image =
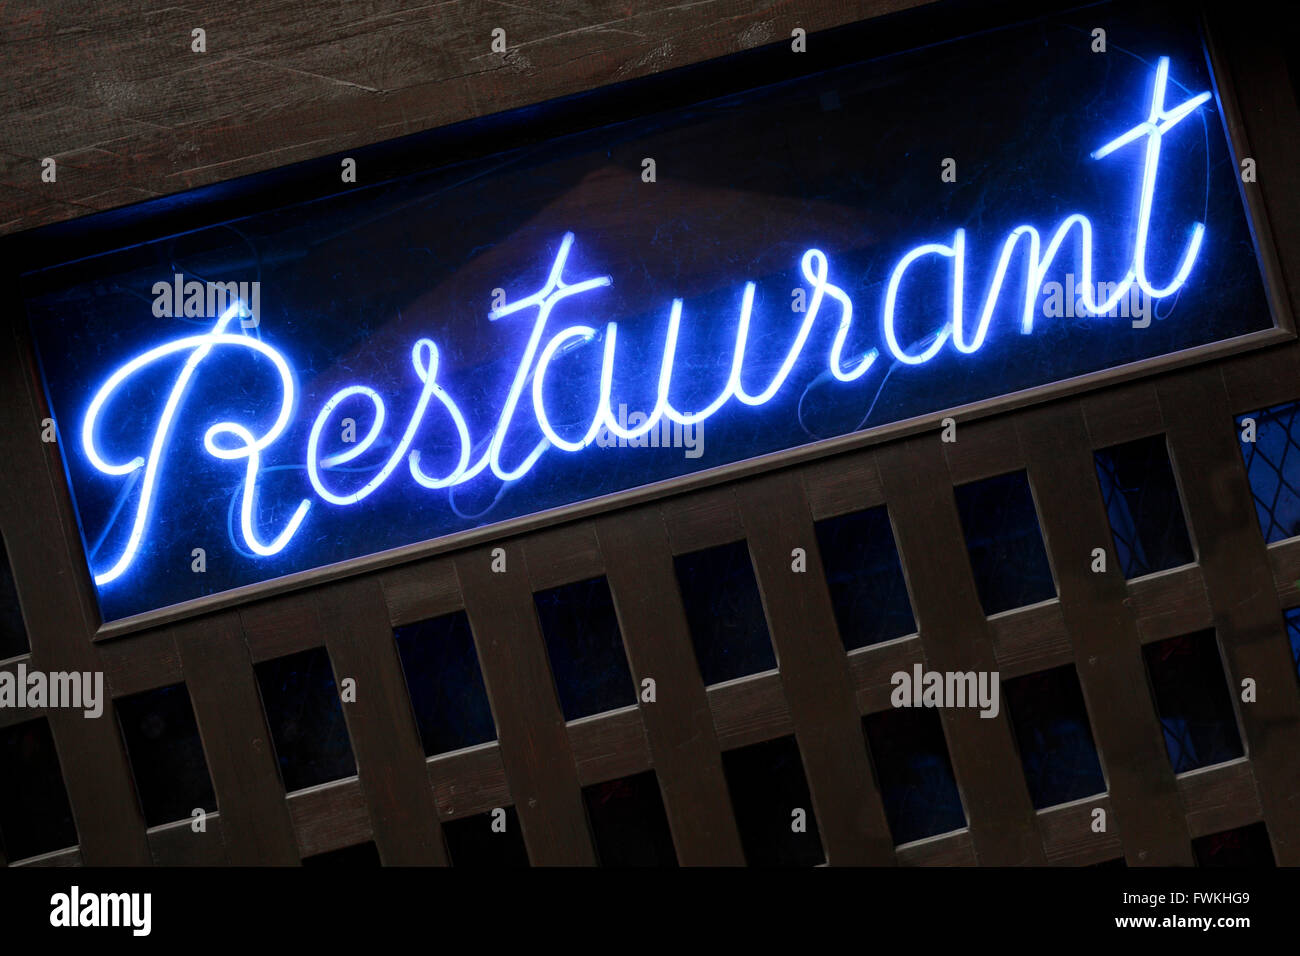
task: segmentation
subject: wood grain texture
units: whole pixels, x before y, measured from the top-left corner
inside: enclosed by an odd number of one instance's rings
[[[803,470],[802,474],[813,518],[817,521],[877,506],[884,500],[874,456],[870,452],[844,455],[813,463]]]
[[[848,654],[849,668],[859,714],[866,715],[891,708],[890,697],[896,686],[891,679],[893,674],[900,671],[910,672],[916,663],[924,664],[923,648],[918,635],[913,634],[880,644],[857,649]]]
[[[1123,855],[1122,843],[1109,798],[1103,794],[1094,797],[1040,810],[1038,816],[1048,862],[1055,865],[1085,866],[1103,862]],[[1100,809],[1106,813],[1108,824],[1106,833],[1095,833],[1092,829],[1094,811]]]
[[[794,727],[788,704],[785,698],[778,673],[774,670],[710,686],[707,692],[720,747],[724,750],[735,749],[793,733]]]
[[[458,555],[455,561],[493,715],[496,722],[501,756],[533,865],[594,865],[596,858],[587,823],[575,759],[557,697],[533,601],[531,586],[522,548],[516,542],[505,548],[506,572],[492,571],[493,557],[487,548]]]
[[[954,866],[978,866],[973,842],[969,830],[965,829],[953,834],[947,834],[903,845],[897,848],[898,865],[911,866],[945,867]]]
[[[44,707],[28,708],[7,708],[0,708],[0,729],[20,724],[32,719],[46,716],[48,710]],[[33,667],[31,655],[29,654],[6,661],[4,665],[0,665],[0,673],[8,674],[8,679],[16,681],[19,664],[23,665],[29,672]]]
[[[1109,572],[1093,574],[1091,551],[1100,546],[1113,556],[1110,528],[1097,484],[1093,452],[1080,409],[1056,406],[1023,416],[1021,430],[1030,480],[1035,490],[1044,538],[1050,552],[1064,618],[1072,640],[1076,670],[1105,776],[1113,814],[1129,865],[1191,865],[1191,849],[1158,717],[1149,692],[1136,621],[1126,602],[1126,585],[1112,558]]]
[[[1196,838],[1249,825],[1261,820],[1262,814],[1256,783],[1249,761],[1243,758],[1238,760],[1193,771],[1178,777],[1178,786],[1187,817],[1188,830],[1192,838]]]
[[[873,779],[845,649],[840,638],[817,544],[811,510],[797,475],[785,472],[737,488],[737,495],[762,600],[778,662],[782,686],[791,714],[827,862],[832,865],[893,865],[894,850],[881,796]],[[797,573],[792,568],[792,553],[798,547],[805,553],[806,569]]]
[[[1137,615],[1141,641],[1146,643],[1203,629],[1213,625],[1212,611],[1201,568],[1194,565],[1145,576],[1128,583],[1128,596],[1124,601]]]
[[[5,489],[0,496],[0,526],[20,600],[30,643],[29,667],[43,672],[103,672],[101,660],[91,641],[98,615],[75,521],[69,520],[71,506],[56,445],[40,442],[42,413],[41,388],[29,363],[30,343],[20,322],[0,340],[0,395],[0,461],[4,462]],[[76,769],[64,779],[83,859],[90,865],[145,865],[151,860],[144,822],[114,707],[106,703],[101,718],[87,719],[80,710],[50,709],[46,714],[61,767]]]
[[[221,815],[217,813],[208,813],[205,818],[205,830],[198,833],[193,832],[191,820],[184,820],[150,829],[148,836],[154,864],[158,866],[218,866],[228,863],[223,837]]]
[[[359,777],[370,813],[376,845],[384,865],[448,865],[447,857],[421,745],[380,582],[375,576],[340,582],[321,590],[317,596],[325,643],[340,689],[345,679],[355,680],[356,700],[342,705],[357,763]]]
[[[1300,588],[1297,584],[1300,579],[1300,540],[1293,539],[1288,542],[1279,542],[1269,547],[1268,552],[1274,580],[1274,585],[1280,606],[1287,609],[1293,608],[1300,604]]]
[[[995,418],[971,423],[958,423],[956,431],[956,441],[942,443],[942,447],[953,483],[959,485],[995,476],[1023,468],[1022,454],[1013,418]]]
[[[1148,381],[1143,381],[1112,389],[1088,397],[1081,403],[1088,433],[1095,448],[1103,448],[1156,434],[1162,431],[1164,426],[1161,410],[1154,385]]]
[[[664,509],[663,516],[673,555],[681,555],[740,540],[744,537],[744,529],[732,490],[729,486],[696,492],[673,502],[672,507]]]
[[[652,767],[651,753],[641,717],[634,705],[608,713],[573,721],[567,725],[580,783],[583,787],[631,776]]]
[[[105,670],[107,686],[115,698],[122,697],[177,683],[183,679],[183,670],[172,630],[162,629],[142,634],[137,641],[96,645],[100,662]]]
[[[1203,372],[1194,376],[1180,375],[1161,381],[1160,396],[1166,417],[1171,456],[1190,518],[1189,527],[1204,574],[1218,640],[1226,666],[1227,689],[1236,710],[1256,780],[1260,783],[1261,805],[1278,865],[1300,865],[1300,697],[1296,692],[1295,667],[1243,463],[1225,389],[1220,376]],[[1246,678],[1256,682],[1256,701],[1242,702],[1242,686]]]
[[[446,559],[435,559],[394,568],[381,574],[380,578],[389,612],[389,622],[394,628],[420,621],[442,616],[464,608],[453,563]]]
[[[320,619],[316,591],[291,593],[240,607],[238,614],[251,660],[255,664],[324,646],[325,640]]]
[[[698,668],[672,564],[672,557],[663,520],[657,508],[645,508],[596,523],[596,530],[630,668],[637,689],[645,679],[655,680],[656,701],[638,703],[679,862],[683,865],[739,865],[745,862],[721,764],[721,754],[707,695]]]
[[[1004,680],[1073,662],[1073,648],[1059,600],[1052,600],[1001,614],[989,619],[995,653]]]
[[[297,865],[300,859],[271,736],[264,714],[253,667],[236,612],[230,612],[201,619],[186,626],[177,639],[189,691],[223,823],[222,827],[228,860],[233,865]]]
[[[978,597],[940,437],[936,432],[896,444],[881,452],[878,463],[912,600],[928,667],[943,672],[993,672],[998,668],[990,629]],[[940,710],[957,783],[962,795],[976,857],[982,865],[1033,865],[1047,862],[1005,707],[992,719],[981,717],[979,711],[970,707]]]
[[[301,857],[306,857],[343,848],[370,840],[374,836],[365,796],[358,778],[350,778],[294,792],[287,800]]]
[[[304,0],[267,0],[233,5],[208,2],[166,7],[113,0],[94,6],[26,0],[3,8],[7,74],[16,79],[0,89],[0,233],[17,231],[252,173],[708,59],[789,37],[796,25],[811,32],[923,4],[921,0],[690,0],[629,4],[613,0],[575,0],[562,5],[509,3],[502,0],[380,0],[324,6]],[[56,183],[42,183],[40,161],[49,156],[59,164]],[[207,53],[192,52],[191,30],[205,29]],[[506,31],[507,53],[490,50],[493,28]]]
[[[604,573],[604,565],[594,527],[590,524],[569,524],[530,535],[522,541],[534,589],[539,591],[597,577]]]
[[[450,754],[436,756],[427,761],[427,770],[442,820],[456,819],[512,804],[513,800],[506,776],[499,743],[493,742]]]

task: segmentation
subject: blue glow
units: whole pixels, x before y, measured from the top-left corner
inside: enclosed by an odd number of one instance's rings
[[[1170,110],[1163,108],[1169,69],[1169,57],[1159,57],[1147,121],[1138,124],[1094,152],[1091,158],[1101,159],[1123,146],[1143,136],[1147,137],[1146,151],[1137,229],[1134,271],[1139,286],[1152,298],[1157,299],[1170,295],[1183,285],[1190,273],[1204,236],[1204,223],[1195,223],[1181,262],[1173,280],[1165,287],[1155,287],[1146,276],[1146,250],[1162,136],[1211,98],[1209,90],[1199,93]]]
[[[845,383],[854,381],[868,371],[878,356],[878,351],[873,348],[863,355],[860,361],[851,371],[845,372],[842,367],[842,353],[852,321],[853,311],[852,300],[844,290],[827,282],[828,262],[825,253],[817,249],[808,249],[800,262],[805,279],[814,287],[805,324],[809,326],[819,310],[823,297],[828,294],[841,305],[841,317],[830,355],[829,370],[836,379]]]
[[[255,553],[265,556],[277,553],[288,543],[304,518],[311,502],[303,499],[285,530],[269,545],[262,545],[252,529],[251,508],[261,451],[275,441],[286,427],[294,402],[294,379],[288,364],[278,351],[253,338],[224,332],[231,319],[245,312],[241,303],[235,302],[221,316],[208,334],[177,339],[141,354],[111,374],[92,399],[82,425],[82,446],[93,465],[103,473],[115,476],[129,475],[144,466],[145,471],[128,540],[119,559],[105,571],[94,574],[95,584],[102,586],[116,580],[130,566],[140,549],[155,490],[160,464],[169,440],[176,411],[189,388],[195,370],[217,345],[236,345],[260,353],[271,360],[281,378],[282,392],[280,410],[273,426],[258,440],[244,427],[230,421],[212,425],[204,437],[204,447],[215,457],[229,460],[248,458],[244,489],[244,502],[241,520],[246,542]],[[157,424],[147,458],[136,457],[121,465],[108,464],[98,452],[95,436],[97,419],[114,394],[136,374],[160,359],[185,350],[192,350],[172,387]],[[244,443],[237,449],[223,449],[214,442],[217,434],[232,434]]]
[[[422,338],[415,343],[411,354],[412,364],[423,385],[420,395],[404,434],[386,463],[372,479],[352,494],[337,494],[324,487],[319,471],[320,467],[328,468],[354,460],[370,448],[380,433],[385,417],[385,403],[378,393],[366,386],[348,386],[334,393],[318,414],[310,434],[307,452],[307,470],[312,487],[323,500],[336,505],[357,504],[384,483],[405,456],[421,424],[431,398],[436,398],[446,408],[457,430],[461,449],[458,465],[446,478],[437,479],[428,477],[419,466],[420,451],[410,451],[408,462],[409,469],[415,481],[424,487],[434,489],[446,487],[459,481],[465,471],[470,453],[470,438],[465,420],[457,405],[436,381],[438,350],[431,340]],[[370,399],[375,411],[374,421],[365,438],[350,449],[318,460],[320,439],[324,426],[341,403],[352,395],[362,395]]]
[[[674,300],[670,316],[654,409],[643,424],[629,429],[622,426],[613,414],[611,397],[613,373],[613,359],[617,333],[617,323],[609,323],[606,334],[606,349],[601,371],[599,412],[602,424],[612,435],[626,439],[635,439],[649,433],[667,413],[667,394],[679,335],[682,300]]]
[[[918,365],[929,361],[942,348],[952,331],[954,321],[959,324],[961,320],[962,260],[959,250],[964,247],[964,230],[958,229],[953,247],[932,243],[916,247],[903,256],[893,270],[887,289],[884,309],[883,328],[887,346],[891,354],[899,361],[909,365]],[[952,289],[953,317],[937,331],[930,346],[918,355],[909,354],[898,343],[894,326],[898,290],[905,272],[910,265],[926,255],[938,255],[956,259]]]
[[[683,319],[683,298],[670,299],[652,411],[633,427],[613,411],[619,323],[591,320],[612,277],[603,274],[571,282],[565,276],[576,235],[565,233],[540,289],[487,313],[492,323],[535,309],[530,332],[492,426],[476,438],[463,411],[439,379],[441,353],[432,339],[418,338],[409,355],[420,388],[400,436],[358,488],[356,475],[372,469],[359,463],[378,446],[390,419],[387,397],[371,385],[354,382],[334,391],[315,414],[302,461],[294,450],[283,450],[291,464],[271,467],[303,468],[317,498],[338,508],[356,505],[384,486],[404,461],[413,481],[422,488],[453,490],[489,473],[504,485],[524,479],[551,447],[572,454],[588,448],[603,430],[620,439],[639,439],[666,423],[697,425],[732,405],[759,408],[774,400],[787,386],[828,303],[839,308],[821,324],[836,323],[822,378],[850,388],[876,368],[882,350],[872,347],[844,360],[855,312],[851,295],[830,280],[831,258],[818,247],[804,250],[798,266],[809,293],[806,309],[774,373],[759,390],[751,393],[743,382],[758,286],[751,280],[741,286],[727,377],[716,397],[697,411],[683,411],[670,399]],[[1024,251],[1025,275],[1019,332],[1034,332],[1034,313],[1045,279],[1067,240],[1077,239],[1083,308],[1091,315],[1108,314],[1136,285],[1154,300],[1173,295],[1188,281],[1203,244],[1205,224],[1194,222],[1172,278],[1161,287],[1149,279],[1146,261],[1162,138],[1211,98],[1206,91],[1166,109],[1169,59],[1162,56],[1156,67],[1146,119],[1089,154],[1098,162],[1134,142],[1145,142],[1130,265],[1102,302],[1094,294],[1094,226],[1088,216],[1076,211],[1060,220],[1046,245],[1035,226],[1020,223],[1005,235],[973,329],[968,328],[966,270],[969,240],[966,228],[953,228],[950,241],[925,241],[904,251],[889,272],[880,323],[883,346],[896,365],[921,366],[937,357],[950,340],[957,354],[971,356],[983,349],[1015,255]],[[245,462],[240,491],[240,530],[249,551],[263,557],[280,553],[297,534],[314,502],[302,498],[285,526],[265,544],[253,518],[264,455],[289,426],[297,390],[287,357],[258,337],[227,332],[230,321],[245,310],[236,302],[205,333],[177,338],[142,353],[115,370],[96,391],[82,421],[81,444],[89,463],[103,476],[129,479],[138,486],[129,532],[121,554],[93,578],[100,587],[120,578],[141,551],[179,409],[205,359],[219,346],[237,346],[272,363],[280,379],[279,409],[272,425],[259,435],[245,424],[225,420],[206,429],[202,447],[213,459]],[[97,442],[97,424],[121,389],[162,360],[182,354],[186,357],[155,423],[147,454],[110,462]],[[546,406],[545,382],[555,358],[587,363],[594,381],[597,352],[599,348],[599,387],[580,434],[560,435]],[[936,256],[949,272],[947,312],[926,337],[904,346],[897,327],[907,305],[909,268]],[[543,436],[516,464],[503,463],[503,450],[527,390],[533,422]],[[369,403],[371,423],[362,438],[336,451],[323,448],[328,427],[342,411],[363,409]],[[433,424],[455,444],[454,466],[435,476],[426,471],[416,439]],[[548,329],[553,313],[583,296],[586,320]],[[426,421],[433,406],[442,409],[435,423]]]
[[[578,451],[588,446],[594,439],[600,428],[601,418],[599,414],[595,415],[591,424],[583,438],[575,442],[564,439],[553,430],[545,409],[542,393],[545,373],[556,351],[571,341],[589,342],[596,336],[596,330],[588,326],[574,326],[565,329],[555,335],[541,353],[532,380],[532,393],[534,412],[538,424],[550,443],[565,451]],[[604,367],[612,366],[612,349],[606,348]]]
[[[1197,94],[1170,110],[1164,108],[1170,58],[1159,58],[1147,119],[1090,154],[1097,161],[1143,136],[1147,137],[1132,266],[1105,300],[1096,302],[1093,279],[1093,228],[1088,216],[1076,212],[1061,221],[1045,253],[1040,255],[1041,237],[1034,227],[1022,224],[1012,229],[1004,243],[973,337],[967,341],[964,331],[965,229],[956,229],[951,246],[932,242],[913,248],[900,259],[891,275],[885,298],[883,330],[889,352],[899,361],[912,366],[926,363],[938,353],[951,335],[955,349],[971,355],[983,345],[1012,257],[1023,236],[1030,239],[1021,332],[1027,334],[1033,330],[1033,312],[1045,278],[1070,230],[1078,226],[1081,271],[1080,294],[1086,311],[1094,316],[1110,312],[1128,293],[1134,282],[1152,299],[1164,299],[1185,285],[1204,239],[1205,224],[1195,223],[1174,278],[1164,287],[1156,287],[1147,277],[1146,256],[1162,137],[1212,96],[1208,91]],[[918,354],[907,353],[898,342],[895,326],[898,292],[907,269],[915,262],[930,254],[952,259],[951,318],[937,330],[930,345]]]
[[[572,285],[564,281],[562,274],[575,237],[571,232],[565,234],[545,285],[534,294],[491,312],[488,317],[493,321],[530,307],[537,307],[538,313],[524,355],[506,398],[498,424],[484,457],[461,477],[464,481],[480,473],[484,462],[488,462],[493,473],[503,482],[514,481],[527,473],[550,445],[549,439],[539,442],[519,466],[508,471],[500,463],[501,450],[523,388],[533,371],[533,359],[551,311],[563,299],[612,284],[612,278],[607,276],[590,279]]]

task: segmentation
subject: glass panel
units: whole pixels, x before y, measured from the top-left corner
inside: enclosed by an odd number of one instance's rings
[[[1120,568],[1127,579],[1188,564],[1195,560],[1175,479],[1163,435],[1157,435],[1095,451],[1096,468]]]
[[[628,777],[586,787],[582,790],[601,866],[630,867],[677,866],[676,854],[656,775],[652,770]]]
[[[185,684],[177,684],[114,700],[115,707],[125,740],[133,774],[147,825],[152,827],[191,817],[193,810],[215,811],[217,806],[189,693]]]
[[[1275,867],[1276,863],[1265,824],[1259,822],[1243,827],[1209,835],[1193,840],[1193,847],[1198,865],[1204,867],[1257,868],[1262,867]]]
[[[930,709],[891,708],[865,717],[863,723],[892,836],[897,845],[966,827],[966,820],[949,757],[938,712]]]
[[[25,626],[18,599],[13,575],[4,543],[0,539],[0,661],[20,656],[29,652],[29,644]]]
[[[1254,422],[1254,441],[1241,440],[1241,447],[1262,533],[1268,543],[1300,535],[1300,429],[1297,420],[1300,402],[1292,402],[1240,416],[1236,419],[1239,438],[1249,437],[1247,418]]]
[[[1053,598],[1056,591],[1041,533],[1030,487],[1025,472],[1018,471],[959,486],[954,491],[979,595],[986,614],[990,615]]]
[[[798,745],[792,735],[724,752],[722,756],[723,766],[746,859],[750,866],[816,866],[825,860]],[[797,831],[795,811],[802,810],[803,832]]]
[[[47,720],[41,718],[0,729],[0,833],[9,863],[76,845],[78,838],[52,735]]]
[[[698,664],[704,683],[710,685],[773,669],[777,666],[757,584],[746,542],[740,541],[676,557],[675,567]]]
[[[572,720],[636,703],[636,696],[609,587],[603,576],[551,589],[534,595],[559,699],[566,720]]]
[[[1284,616],[1291,648],[1292,655],[1298,680],[1300,677],[1300,607],[1285,611]]]
[[[461,868],[482,868],[527,867],[530,863],[517,814],[513,805],[488,812],[446,822],[442,828],[452,865]]]
[[[411,701],[425,754],[430,756],[487,742],[496,738],[496,731],[467,616],[463,610],[452,614],[399,627],[394,632]]]
[[[839,631],[846,650],[874,644],[916,632],[916,626],[886,507],[881,506],[817,522],[816,529],[819,550],[827,578]]]
[[[258,663],[255,669],[285,788],[290,792],[354,775],[356,768],[331,663],[325,648],[314,648],[296,654]]]
[[[1143,654],[1175,774],[1242,757],[1243,749],[1215,634],[1213,629],[1144,645]]]
[[[1093,738],[1083,696],[1074,665],[1065,666],[1008,680],[1002,686],[1010,718],[1015,730],[1026,779],[1035,808],[1039,809],[1104,792],[1106,786]]]

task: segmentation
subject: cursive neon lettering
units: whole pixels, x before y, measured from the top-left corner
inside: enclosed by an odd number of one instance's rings
[[[950,343],[960,357],[983,349],[1016,255],[1023,254],[1024,282],[1019,332],[1034,332],[1034,310],[1046,278],[1066,242],[1073,239],[1080,263],[1082,309],[1095,317],[1108,313],[1136,287],[1154,301],[1174,294],[1187,283],[1204,242],[1205,224],[1194,222],[1171,277],[1163,286],[1150,279],[1147,258],[1163,138],[1211,97],[1206,91],[1167,109],[1168,57],[1158,61],[1145,119],[1090,154],[1097,162],[1134,143],[1144,143],[1130,263],[1118,282],[1097,283],[1094,276],[1094,227],[1089,217],[1077,211],[1062,218],[1046,243],[1034,225],[1018,224],[1002,240],[993,273],[975,314],[966,315],[967,229],[955,227],[948,242],[925,241],[903,252],[890,270],[881,313],[882,348],[867,348],[845,360],[855,316],[853,298],[831,279],[831,258],[819,248],[807,248],[798,263],[809,294],[806,308],[774,374],[759,391],[750,392],[743,382],[756,297],[756,283],[746,281],[741,290],[726,381],[711,402],[694,411],[683,411],[670,400],[685,306],[681,298],[671,299],[651,412],[629,417],[613,413],[619,324],[570,323],[553,332],[548,327],[555,310],[612,285],[608,274],[572,281],[565,275],[576,236],[565,233],[540,289],[489,312],[492,323],[532,311],[532,325],[492,427],[476,438],[446,384],[438,347],[429,337],[415,341],[409,359],[420,388],[405,427],[382,463],[358,488],[340,488],[357,468],[340,469],[374,450],[390,421],[385,396],[365,383],[347,384],[322,403],[307,436],[304,468],[315,497],[332,507],[353,507],[386,485],[403,462],[418,487],[451,490],[490,474],[505,486],[524,479],[549,449],[578,454],[603,435],[609,443],[632,444],[660,427],[697,425],[729,406],[762,407],[786,388],[818,323],[835,325],[824,374],[846,388],[867,378],[884,352],[902,366],[923,366]],[[214,350],[235,348],[271,363],[280,380],[279,410],[271,427],[259,435],[245,424],[227,420],[208,427],[202,445],[212,458],[245,463],[239,487],[241,535],[254,555],[271,556],[283,550],[298,532],[314,502],[303,498],[284,527],[267,542],[254,524],[257,485],[267,451],[283,435],[295,406],[295,381],[287,358],[260,339],[226,330],[244,306],[238,302],[226,310],[207,333],[175,339],[140,354],[113,372],[97,390],[82,421],[81,446],[90,464],[102,475],[121,480],[142,471],[123,551],[93,578],[100,587],[119,579],[141,553],[167,452],[187,393]],[[111,461],[98,444],[98,424],[121,391],[166,359],[183,355],[186,359],[169,388],[146,453],[120,461]],[[568,436],[560,434],[546,405],[546,381],[556,359],[581,350],[574,361],[600,367],[590,420]],[[909,270],[929,258],[937,258],[947,271],[948,313],[919,341],[905,341],[898,328],[908,300]],[[439,426],[453,436],[454,460],[441,475],[428,473],[416,443],[433,409],[438,410]],[[360,441],[330,453],[323,447],[328,425],[342,409],[369,403],[371,424]],[[527,394],[540,436],[515,465],[504,464],[504,446]],[[1099,302],[1098,284],[1110,290]]]

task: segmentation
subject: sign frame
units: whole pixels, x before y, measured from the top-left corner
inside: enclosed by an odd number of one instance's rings
[[[98,625],[92,639],[100,641],[314,585],[466,549],[580,519],[933,430],[948,416],[966,424],[1013,409],[1076,395],[1230,355],[1292,341],[1297,335],[1271,227],[1259,188],[1249,187],[1237,180],[1274,328],[1069,378],[657,482],[232,589]],[[879,22],[852,24],[813,35],[817,56],[789,57],[785,42],[656,75],[353,150],[346,154],[381,172],[376,182],[393,180],[417,170],[495,152],[538,135],[550,137],[698,101],[703,88],[710,98],[916,47],[922,39],[910,33],[914,19],[881,31]],[[13,285],[22,273],[167,234],[194,231],[247,213],[340,193],[337,171],[343,152],[208,187],[6,237],[0,240],[0,266]],[[1215,41],[1213,24],[1202,9],[1196,18],[1233,165],[1251,154],[1231,68]],[[49,415],[32,335],[20,310],[11,310],[11,335],[37,414],[30,434],[38,440],[40,420]],[[59,523],[73,554],[80,558],[82,547],[58,449],[46,448],[46,467],[61,504]],[[97,608],[88,566],[80,559],[78,585]],[[969,32],[963,22],[941,39],[957,39]],[[1034,17],[1014,16],[989,29],[1004,28]],[[432,165],[427,159],[435,149],[441,161]],[[1068,12],[1069,6],[1042,15],[1055,16]],[[936,42],[932,30],[923,40]]]

